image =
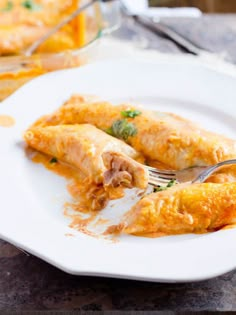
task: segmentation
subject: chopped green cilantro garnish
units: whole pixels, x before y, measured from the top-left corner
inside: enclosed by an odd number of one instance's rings
[[[176,184],[176,180],[174,179],[170,180],[171,181],[167,184],[167,188],[174,186]]]
[[[57,158],[54,157],[50,160],[50,164],[53,164],[58,162]]]
[[[111,127],[106,130],[107,133],[117,138],[122,139],[126,141],[130,136],[133,136],[137,134],[137,130],[134,124],[130,123],[125,119],[121,119],[114,122]]]
[[[167,190],[167,187],[165,186],[158,186],[154,187],[153,191],[154,193],[162,191]]]
[[[175,185],[176,184],[176,180],[172,180],[165,186],[160,186],[154,187],[153,192],[155,192],[153,193],[162,191],[166,190],[171,187]]]
[[[111,126],[109,129],[108,127],[105,131],[106,133],[112,136],[113,136],[113,131]]]
[[[41,9],[42,8],[41,5],[40,5],[36,3],[32,0],[26,0],[22,2],[21,5],[25,8],[31,11],[37,11]]]
[[[3,12],[11,11],[13,8],[13,2],[12,1],[8,1],[5,7],[0,10]]]
[[[122,111],[121,114],[125,117],[131,118],[135,118],[135,117],[140,115],[142,113],[138,110],[124,110],[126,111]]]

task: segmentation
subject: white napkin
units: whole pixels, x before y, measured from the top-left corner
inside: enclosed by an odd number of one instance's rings
[[[163,17],[184,17],[197,18],[201,17],[202,13],[199,9],[192,7],[173,8],[157,7],[158,8],[150,7],[148,5],[148,0],[122,0],[122,3],[127,10],[127,14],[128,13],[132,15],[143,15],[149,17],[155,18],[157,19]]]

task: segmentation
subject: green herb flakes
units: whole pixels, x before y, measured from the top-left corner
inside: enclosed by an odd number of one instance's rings
[[[42,7],[40,7],[42,6],[36,3],[32,0],[26,0],[21,3],[21,4],[24,8],[29,10],[32,11],[36,11],[41,10]]]
[[[12,10],[13,8],[13,2],[12,1],[8,1],[5,7],[0,10],[2,12],[7,12]]]
[[[113,131],[111,126],[109,129],[108,127],[105,131],[106,133],[112,136],[113,136]]]
[[[153,192],[155,192],[153,193],[162,191],[166,190],[171,187],[175,185],[176,184],[176,180],[172,180],[165,186],[160,186],[154,187]]]
[[[58,162],[57,158],[54,157],[50,160],[50,164],[53,164]]]
[[[126,110],[121,112],[122,116],[129,118],[135,118],[137,116],[141,115],[141,112],[138,110]]]
[[[135,136],[137,133],[137,129],[134,124],[130,123],[125,119],[121,119],[114,122],[111,127],[106,130],[107,133],[117,138],[122,139],[125,141],[127,141],[130,136]]]

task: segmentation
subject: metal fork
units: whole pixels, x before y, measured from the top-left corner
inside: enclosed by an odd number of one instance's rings
[[[183,183],[187,182],[196,183],[202,183],[214,173],[224,166],[236,164],[236,159],[230,159],[232,160],[227,160],[216,164],[211,166],[199,166],[191,167],[181,170],[176,171],[174,170],[162,170],[148,166],[146,166],[148,170],[149,174],[149,184],[155,186],[167,184],[171,181],[175,180],[178,183]]]

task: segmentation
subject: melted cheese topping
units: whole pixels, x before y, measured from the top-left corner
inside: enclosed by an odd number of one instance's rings
[[[124,217],[119,227],[125,233],[140,235],[144,233],[164,233],[165,235],[189,233],[203,233],[218,230],[228,225],[232,225],[236,223],[236,183],[219,184],[207,183],[202,184],[184,185],[178,185],[165,191],[151,194],[146,196],[135,205]]]
[[[181,169],[197,165],[202,166],[212,165],[219,162],[236,157],[236,142],[221,135],[205,130],[199,126],[188,120],[170,113],[154,112],[149,111],[139,108],[142,114],[134,118],[126,119],[135,126],[137,133],[133,136],[127,137],[129,138],[125,141],[138,151],[142,153],[147,159],[156,160],[174,169]],[[124,118],[121,113],[126,110],[136,110],[137,108],[128,104],[113,106],[109,103],[105,102],[87,103],[81,103],[80,99],[74,96],[53,114],[38,120],[35,124],[44,126],[49,125],[87,123],[94,125],[100,129],[105,130],[111,127],[114,122]]]

